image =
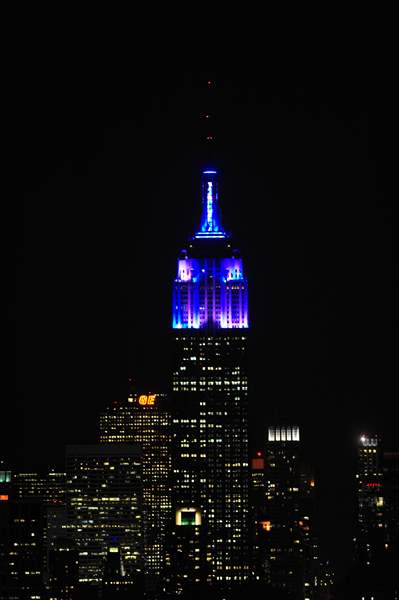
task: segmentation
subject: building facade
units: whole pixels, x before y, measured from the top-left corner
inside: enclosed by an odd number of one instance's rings
[[[289,425],[276,425],[269,427],[265,447],[257,452],[251,463],[251,467],[253,531],[253,572],[254,578],[292,596],[304,600],[313,600],[318,582],[319,570],[318,544],[313,530],[314,516],[314,497],[315,479],[312,469],[302,464],[300,453],[300,427]]]
[[[219,211],[217,171],[205,169],[202,174],[202,216],[200,229],[180,254],[173,296],[173,481],[172,492],[173,516],[192,510],[200,516],[201,524],[188,524],[184,527],[175,522],[175,541],[183,539],[186,546],[190,544],[190,526],[193,540],[198,540],[198,554],[203,556],[206,564],[197,564],[198,581],[226,585],[246,581],[249,572],[248,557],[248,531],[249,517],[248,494],[248,419],[247,414],[248,380],[247,374],[248,318],[247,282],[240,253],[234,248],[230,237],[221,226]],[[184,586],[184,582],[179,582],[177,587]]]
[[[359,437],[358,450],[357,471],[356,475],[357,483],[357,499],[358,503],[357,518],[356,552],[358,564],[365,567],[372,567],[384,552],[385,540],[385,524],[383,486],[383,477],[381,461],[381,449],[380,440],[377,435],[363,434]]]
[[[171,418],[166,394],[139,394],[131,393],[125,402],[116,402],[109,406],[100,414],[99,433],[101,443],[134,443],[141,447],[143,499],[143,532],[144,566],[146,587],[148,591],[154,591],[158,586],[165,559],[165,541],[170,522],[171,506]]]
[[[102,584],[105,561],[109,546],[117,544],[120,550],[124,576],[130,580],[140,578],[143,568],[142,502],[141,457],[140,448],[132,444],[102,444],[100,445],[71,445],[66,448],[67,489],[66,498],[69,536],[74,543],[78,554],[79,583],[97,588]]]

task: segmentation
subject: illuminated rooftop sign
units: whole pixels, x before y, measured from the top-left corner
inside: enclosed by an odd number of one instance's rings
[[[151,394],[147,395],[141,394],[138,399],[138,403],[143,406],[153,406],[156,402],[156,394]]]
[[[188,508],[181,508],[176,511],[176,519],[175,521],[177,526],[197,526],[201,525],[202,521],[200,511],[196,508],[190,507]]]
[[[300,441],[300,434],[298,426],[271,426],[268,430],[268,441],[271,442],[279,441],[283,442],[290,441]]]
[[[378,445],[378,437],[376,436],[372,436],[364,435],[364,434],[360,437],[360,441],[363,446],[370,447],[377,447]]]

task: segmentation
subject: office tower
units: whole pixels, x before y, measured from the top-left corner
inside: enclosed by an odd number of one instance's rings
[[[105,559],[104,575],[102,585],[102,600],[130,600],[134,598],[138,599],[143,596],[143,583],[138,581],[134,582],[128,579],[124,576],[124,569],[123,560],[120,549],[118,545],[114,544],[108,547]]]
[[[277,589],[283,590],[295,596],[308,599],[312,599],[315,543],[312,525],[314,478],[310,470],[302,467],[300,461],[300,432],[297,426],[285,425],[269,426],[265,451],[259,451],[259,456],[252,460],[252,496],[254,504],[255,532],[254,556],[255,577]]]
[[[385,528],[384,551],[383,567],[381,570],[385,587],[384,590],[386,598],[392,597],[399,600],[399,571],[398,567],[399,563],[399,452],[388,451],[383,453],[382,459],[383,481],[384,514]]]
[[[116,443],[121,442],[138,444],[141,448],[143,497],[143,538],[145,581],[147,591],[154,591],[158,585],[165,558],[165,540],[170,522],[171,508],[170,486],[171,462],[171,419],[167,395],[149,393],[145,394],[130,394],[126,402],[113,403],[100,414],[100,443]]]
[[[298,526],[299,530],[299,536],[302,553],[303,575],[303,584],[304,600],[311,600],[316,597],[315,593],[320,573],[324,574],[324,567],[329,564],[328,561],[322,563],[319,554],[319,546],[318,539],[315,533],[314,526],[316,508],[315,499],[315,476],[313,467],[307,464],[301,463],[299,467],[300,475],[300,488],[299,493],[300,497]],[[331,571],[330,566],[327,570]]]
[[[380,440],[377,435],[364,434],[359,437],[358,450],[357,473],[357,491],[358,509],[356,545],[357,562],[362,566],[372,567],[383,552],[384,548],[385,529],[383,487]]]
[[[184,536],[188,537],[191,529],[192,539],[205,537],[206,565],[197,565],[197,573],[206,573],[207,582],[228,586],[248,579],[248,481],[249,477],[248,456],[247,396],[248,392],[247,370],[248,314],[247,283],[240,254],[235,248],[231,238],[222,227],[219,214],[217,171],[209,169],[202,172],[202,216],[200,228],[179,256],[173,296],[173,475],[172,514],[177,515],[179,511],[194,510],[201,518],[201,525],[187,523]],[[176,541],[181,535],[183,526],[175,524]],[[202,534],[197,537],[197,527],[202,529]],[[186,585],[181,580],[176,586]]]
[[[45,476],[36,472],[25,472],[19,473],[14,473],[13,481],[14,495],[16,500],[23,500],[27,502],[32,500],[35,502],[43,502],[46,496],[46,483]]]
[[[6,592],[6,581],[8,578],[8,556],[10,527],[10,508],[12,497],[11,482],[12,474],[5,463],[6,462],[0,460],[0,598],[2,598]]]
[[[48,556],[48,566],[49,574],[47,582],[48,596],[51,600],[75,600],[77,595],[78,583],[78,553],[73,540],[63,537],[56,537],[53,541],[49,549]]]
[[[252,580],[260,581],[267,581],[268,564],[267,559],[267,533],[270,529],[270,522],[266,520],[265,513],[266,491],[265,466],[264,451],[258,450],[255,455],[251,460],[251,473],[250,502],[251,508],[250,512],[252,520],[250,529],[251,535],[252,568],[251,575]]]
[[[385,540],[389,550],[393,552],[399,557],[399,452],[384,452],[382,464],[383,472],[383,484],[384,494],[386,531]]]
[[[142,494],[140,449],[132,444],[104,444],[100,445],[67,445],[66,454],[67,488],[66,501],[70,535],[76,546],[79,564],[79,583],[95,588],[100,586],[103,578],[104,561],[109,545],[117,543],[120,549],[124,567],[124,576],[134,581],[139,578],[142,568]]]
[[[315,580],[314,582],[312,599],[317,600],[333,600],[335,597],[335,575],[330,563],[328,560],[319,560],[316,566],[315,575]]]
[[[45,474],[34,472],[15,473],[13,483],[15,497],[16,501],[31,502],[42,505],[44,517],[43,526],[43,554],[42,558],[44,582],[47,585],[49,578],[49,569],[48,564],[50,551],[57,537],[63,537],[66,533],[62,530],[65,526],[65,502],[66,480],[65,473],[58,472],[53,469]]]
[[[34,598],[38,600],[45,600],[46,596],[43,581],[43,570],[45,517],[43,504],[32,500],[16,499],[12,485],[9,494],[1,494],[9,497],[6,501],[8,508],[6,538],[2,549],[3,553],[1,571],[2,578],[0,582],[0,598],[10,600],[30,600]]]
[[[177,509],[175,514],[174,527],[170,532],[167,546],[166,561],[163,577],[164,591],[172,594],[184,592],[190,597],[197,587],[205,584],[210,574],[209,563],[207,559],[207,544],[205,530],[202,524],[202,517],[199,509],[192,507]]]

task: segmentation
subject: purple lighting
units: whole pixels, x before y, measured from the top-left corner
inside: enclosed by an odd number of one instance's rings
[[[173,328],[178,329],[192,328],[197,329],[209,327],[226,329],[241,328],[248,328],[248,302],[247,281],[244,275],[243,262],[236,251],[232,251],[226,235],[220,224],[217,201],[217,183],[215,171],[205,171],[203,175],[202,188],[202,197],[203,207],[201,229],[194,237],[189,250],[183,250],[178,261],[178,268],[174,286],[173,309]],[[213,257],[213,245],[208,247],[208,242],[211,238],[217,240],[211,244],[218,244],[217,257]]]
[[[196,233],[196,237],[222,238],[226,237],[226,234],[221,226],[219,213],[218,198],[217,172],[213,170],[203,171],[202,178],[202,213],[200,231]]]

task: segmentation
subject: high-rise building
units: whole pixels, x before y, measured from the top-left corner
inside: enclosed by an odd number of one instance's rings
[[[8,486],[8,494],[0,494],[0,498],[7,499],[8,509],[8,534],[0,537],[7,540],[8,548],[2,562],[8,572],[9,585],[17,588],[19,578],[26,577],[25,588],[26,593],[43,594],[43,583],[47,586],[49,579],[49,553],[52,545],[57,536],[62,535],[62,526],[65,522],[65,474],[53,470],[45,475],[33,472],[14,473],[11,481],[11,472],[0,473],[0,489],[2,478]],[[22,540],[26,533],[29,543]],[[5,541],[2,545],[4,553]]]
[[[48,596],[50,600],[75,600],[77,596],[78,581],[79,577],[78,563],[78,553],[73,540],[63,537],[56,537],[53,541],[49,549],[48,556],[48,567],[49,575],[47,579]]]
[[[0,599],[7,593],[6,587],[8,578],[9,570],[8,556],[10,533],[10,509],[12,498],[12,489],[11,484],[12,474],[11,470],[9,470],[4,462],[0,460]]]
[[[130,600],[133,598],[143,598],[143,583],[141,579],[134,581],[127,579],[124,575],[124,569],[123,560],[119,546],[114,543],[108,547],[105,559],[104,575],[102,585],[102,592],[101,596],[102,600]]]
[[[165,551],[165,540],[170,522],[171,508],[170,480],[171,470],[171,419],[167,396],[163,394],[145,393],[147,394],[130,394],[126,402],[115,402],[104,410],[100,415],[100,443],[134,443],[141,447],[143,498],[143,539],[145,582],[147,591],[155,591],[164,565]]]
[[[179,256],[173,296],[173,459],[172,516],[192,511],[199,516],[196,522],[188,521],[184,531],[184,543],[188,546],[191,526],[193,540],[205,539],[204,565],[197,565],[196,571],[209,582],[224,585],[242,582],[248,578],[248,484],[249,480],[247,403],[248,389],[247,369],[248,319],[247,282],[240,253],[235,248],[231,238],[222,227],[219,213],[217,172],[211,168],[202,172],[202,216],[200,228]],[[179,525],[176,520],[174,532],[176,540],[181,539],[183,525]],[[178,587],[186,583],[180,580]]]
[[[105,558],[110,545],[118,543],[123,563],[124,575],[127,579],[134,580],[140,577],[142,572],[142,489],[140,448],[132,444],[102,444],[100,445],[71,445],[66,448],[67,489],[66,500],[69,531],[78,553],[79,571],[79,583],[99,587],[102,583]]]
[[[395,553],[399,558],[399,452],[384,452],[382,464],[383,472],[384,499],[385,509],[385,513],[386,533],[385,540],[389,550]]]
[[[252,481],[253,526],[254,530],[253,561],[255,579],[260,580],[295,597],[309,600],[313,598],[315,568],[318,560],[318,550],[313,528],[314,477],[311,469],[303,466],[300,459],[300,434],[299,427],[290,425],[269,426],[265,449],[258,451],[251,463]]]
[[[357,497],[358,501],[356,547],[357,560],[360,566],[372,567],[382,554],[385,548],[385,530],[384,507],[383,484],[380,441],[378,435],[362,434],[359,439],[358,448],[357,475]]]
[[[5,533],[5,538],[1,542],[2,555],[1,560],[0,598],[10,600],[30,600],[34,598],[38,600],[45,600],[46,596],[43,582],[44,574],[44,564],[43,560],[45,545],[44,539],[45,525],[45,513],[43,504],[33,499],[27,500],[15,497],[13,484],[7,493],[0,496],[6,497],[0,503],[7,503],[7,522]]]
[[[65,505],[66,477],[65,473],[58,472],[53,469],[45,474],[34,472],[29,472],[15,473],[13,483],[15,497],[15,501],[31,502],[42,505],[44,517],[43,526],[43,556],[42,556],[44,579],[46,586],[49,579],[49,570],[48,566],[49,554],[54,543],[57,537],[62,537],[65,535],[63,528],[65,525]]]

